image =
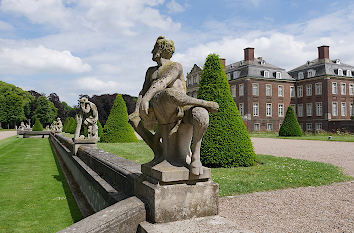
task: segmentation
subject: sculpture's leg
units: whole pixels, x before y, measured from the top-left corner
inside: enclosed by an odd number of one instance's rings
[[[205,109],[200,107],[196,107],[191,109],[192,117],[191,122],[193,126],[193,136],[192,155],[190,167],[190,171],[192,174],[199,175],[203,174],[203,170],[201,161],[200,160],[200,150],[201,146],[202,138],[208,126],[209,122],[209,118],[208,111]]]
[[[80,132],[82,124],[82,118],[77,118],[77,124],[74,136],[74,138],[79,138],[80,134]]]

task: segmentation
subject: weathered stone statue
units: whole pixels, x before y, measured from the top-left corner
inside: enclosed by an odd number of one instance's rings
[[[50,130],[54,132],[56,131],[56,126],[57,122],[55,121],[54,120],[50,126]]]
[[[55,129],[56,132],[61,133],[63,129],[63,125],[60,118],[58,117],[56,122]]]
[[[24,122],[21,122],[19,128],[18,126],[18,130],[25,130],[26,126],[25,126]]]
[[[80,111],[78,115],[77,116],[77,125],[74,137],[74,139],[81,138],[79,139],[84,139],[85,137],[84,135],[80,135],[81,127],[82,127],[82,123],[86,125],[88,129],[88,137],[86,138],[93,139],[98,139],[98,128],[97,124],[98,118],[98,113],[96,105],[88,100],[85,96],[80,99]]]
[[[160,163],[169,163],[176,166],[184,166],[189,167],[191,173],[197,175],[203,174],[203,169],[200,160],[200,148],[203,135],[208,127],[209,119],[208,111],[215,113],[218,109],[217,103],[194,98],[187,95],[185,81],[181,64],[170,60],[175,50],[173,41],[160,36],[157,40],[152,53],[153,55],[152,60],[157,62],[157,66],[151,67],[147,70],[144,84],[137,101],[135,112],[129,115],[130,122],[135,129],[154,152],[155,157],[149,164],[150,167]],[[157,120],[158,126],[156,133],[152,134],[149,129],[153,128]],[[193,139],[192,152],[190,149],[192,138]]]

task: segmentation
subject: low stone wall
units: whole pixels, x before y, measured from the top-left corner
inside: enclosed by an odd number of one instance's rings
[[[138,224],[146,219],[146,214],[143,202],[133,196],[134,192],[134,180],[141,176],[140,165],[133,162],[101,150],[94,148],[82,146],[79,149],[76,156],[73,156],[73,143],[71,139],[59,134],[50,134],[50,140],[51,144],[59,161],[83,216],[94,214],[63,230],[62,232],[136,232]]]

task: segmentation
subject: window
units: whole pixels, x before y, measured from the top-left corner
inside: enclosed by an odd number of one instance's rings
[[[279,97],[283,97],[284,95],[284,86],[282,85],[278,85],[278,95]]]
[[[236,86],[232,85],[234,86],[231,86],[231,92],[233,97],[236,97]]]
[[[255,123],[254,126],[254,131],[259,131],[260,129],[260,123]]]
[[[351,103],[350,106],[350,116],[354,116],[354,112],[353,103]]]
[[[354,84],[349,84],[349,95],[354,95]]]
[[[306,96],[312,96],[312,84],[307,84],[306,87]]]
[[[258,103],[253,103],[253,116],[259,116],[259,112]]]
[[[243,103],[239,103],[239,112],[242,117],[244,114],[244,104]]]
[[[312,116],[312,103],[307,103],[306,106],[306,115],[308,116]]]
[[[322,129],[322,123],[315,123],[315,128],[317,131],[321,131]]]
[[[294,86],[290,86],[290,97],[295,97],[295,87]]]
[[[302,117],[303,115],[303,104],[298,104],[298,110],[297,108],[298,112],[298,117]]]
[[[281,72],[276,72],[275,75],[276,79],[281,79]]]
[[[269,78],[269,71],[263,71],[263,76]]]
[[[266,84],[266,96],[272,96],[272,88],[271,84]]]
[[[239,96],[244,96],[244,84],[239,84]]]
[[[332,102],[332,115],[334,116],[338,116],[338,109],[337,102]]]
[[[322,116],[322,102],[317,102],[316,105],[316,116]]]
[[[235,79],[239,78],[240,74],[240,71],[234,71],[233,74],[233,79]]]
[[[342,69],[338,69],[338,71],[337,71],[339,76],[343,76],[343,70]]]
[[[341,116],[346,116],[347,114],[346,106],[346,102],[342,102],[341,105]]]
[[[306,123],[306,130],[308,131],[312,131],[312,123]]]
[[[318,95],[322,95],[322,83],[316,83],[315,86],[315,94]]]
[[[299,86],[297,87],[298,97],[303,97],[303,86]]]
[[[298,75],[298,79],[304,79],[304,73],[303,72],[299,72]]]
[[[341,95],[346,95],[346,83],[341,83]]]
[[[296,105],[294,104],[290,104],[290,105],[293,109],[296,115]]]
[[[351,70],[347,70],[346,72],[346,76],[351,77],[352,75],[352,74]]]
[[[278,104],[278,115],[279,117],[283,117],[284,115],[284,105],[282,104]]]
[[[337,83],[336,82],[332,82],[332,94],[337,94]]]
[[[253,83],[252,86],[252,95],[254,96],[258,96],[259,94],[259,92],[258,89],[259,91],[258,87],[259,87],[258,83]]]
[[[266,116],[272,116],[272,104],[270,103],[266,103]]]
[[[315,75],[315,70],[308,70],[307,73],[308,78],[316,76]]]
[[[231,80],[231,74],[229,73],[227,73],[227,76],[228,80]]]
[[[273,126],[272,123],[267,123],[267,130],[272,131],[273,130]]]
[[[300,126],[303,131],[304,127],[303,129],[303,123],[299,123]]]

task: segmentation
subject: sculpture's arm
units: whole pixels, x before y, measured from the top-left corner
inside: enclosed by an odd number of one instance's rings
[[[167,69],[164,73],[160,74],[160,77],[152,83],[150,87],[143,97],[140,106],[141,104],[140,109],[146,113],[147,114],[148,114],[149,104],[149,102],[152,98],[157,92],[165,89],[173,82],[179,77],[182,71],[182,67],[181,64],[177,63],[173,63],[169,65],[168,65]]]
[[[94,103],[90,102],[90,107],[92,110],[93,118],[95,124],[98,120],[98,111],[96,105]]]
[[[87,112],[88,114],[91,109],[91,107],[90,102],[86,102],[85,104],[84,102],[84,106],[81,106],[83,112],[87,114]]]

